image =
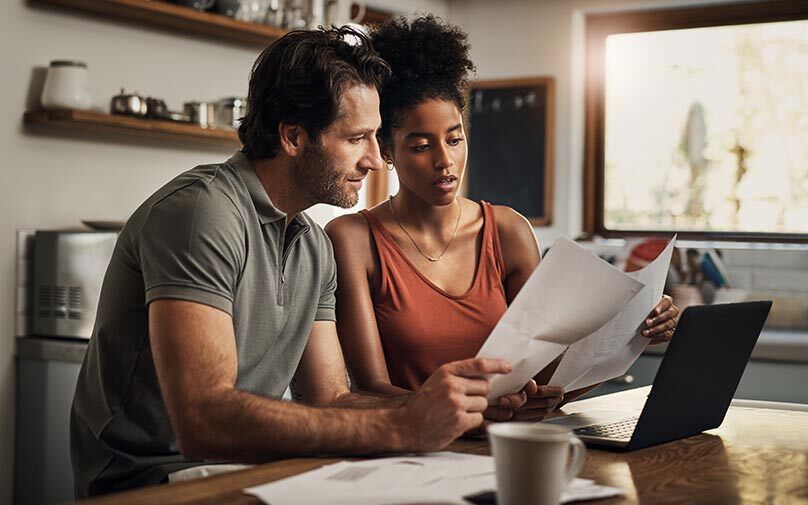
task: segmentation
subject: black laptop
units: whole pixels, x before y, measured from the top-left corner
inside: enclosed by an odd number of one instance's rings
[[[636,416],[627,416],[627,412],[585,411],[543,422],[571,427],[576,435],[587,444],[622,450],[638,449],[694,435],[721,425],[771,307],[772,301],[738,303],[688,307],[682,314],[674,337],[668,346],[642,411]]]

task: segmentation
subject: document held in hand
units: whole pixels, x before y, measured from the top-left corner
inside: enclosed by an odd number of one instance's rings
[[[589,335],[612,319],[644,288],[644,283],[621,271],[566,237],[559,237],[517,295],[478,353],[478,357],[501,358],[511,363],[513,369],[510,374],[492,376],[489,401],[494,401],[501,396],[519,391],[530,379],[564,351],[570,345]]]
[[[587,387],[624,374],[648,345],[649,339],[642,336],[640,332],[645,326],[644,322],[658,302],[662,295],[676,238],[675,235],[656,259],[639,270],[627,274],[646,286],[614,317],[603,326],[584,338],[570,345],[550,380],[549,385],[560,386],[569,391]]]

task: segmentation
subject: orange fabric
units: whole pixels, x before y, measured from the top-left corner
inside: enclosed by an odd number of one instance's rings
[[[482,202],[484,217],[482,248],[472,287],[463,295],[453,296],[434,285],[416,269],[399,248],[381,223],[368,211],[361,211],[368,221],[377,249],[381,266],[380,285],[373,298],[375,314],[391,381],[394,385],[415,390],[442,364],[452,361],[474,357],[507,308],[507,302],[503,283],[505,270],[493,210],[490,204]]]

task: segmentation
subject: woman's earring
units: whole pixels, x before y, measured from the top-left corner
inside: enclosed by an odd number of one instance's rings
[[[388,171],[392,171],[394,169],[394,165],[392,160],[388,160],[386,161],[387,169]]]

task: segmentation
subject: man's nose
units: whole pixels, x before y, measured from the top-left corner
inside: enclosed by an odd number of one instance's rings
[[[378,141],[374,135],[368,143],[368,148],[363,159],[364,163],[363,162],[364,167],[374,171],[379,170],[384,166],[384,162],[382,158]]]

